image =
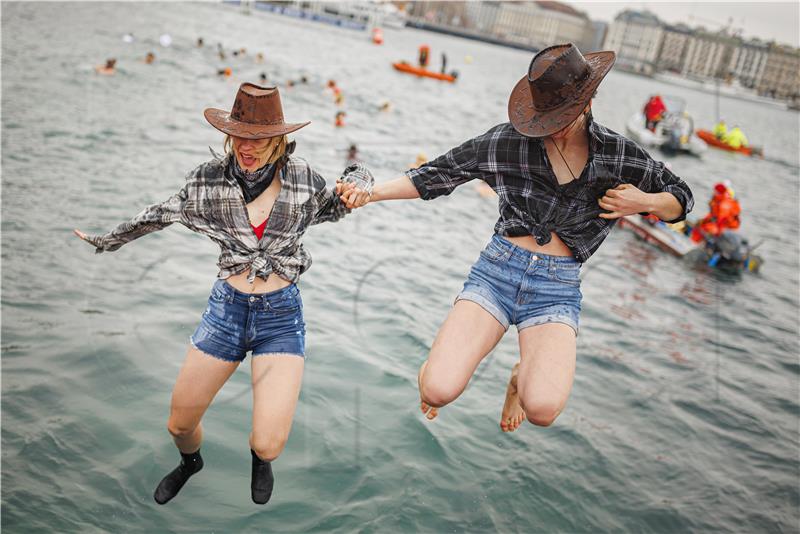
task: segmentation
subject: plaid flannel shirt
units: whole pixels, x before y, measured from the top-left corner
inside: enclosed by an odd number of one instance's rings
[[[560,185],[552,169],[542,140],[524,136],[516,131],[510,123],[499,124],[484,134],[470,140],[418,168],[406,172],[423,199],[428,200],[451,193],[456,187],[473,179],[482,179],[498,194],[500,215],[494,231],[501,235],[513,237],[532,235],[541,246],[549,242],[553,231],[568,246],[577,260],[583,263],[595,252],[614,226],[616,220],[600,218],[599,214],[605,212],[597,203],[607,190],[627,182],[648,193],[670,192],[684,208],[682,214],[672,222],[682,221],[695,204],[691,191],[683,181],[634,142],[598,124],[590,116],[588,125],[589,137],[589,159],[581,175],[573,181]]]
[[[249,280],[253,281],[256,276],[266,279],[272,271],[293,283],[311,266],[312,258],[299,241],[309,226],[327,221],[336,221],[350,212],[333,190],[328,188],[325,179],[302,158],[291,156],[280,171],[282,186],[271,212],[262,238],[258,240],[251,226],[240,186],[225,175],[225,167],[230,161],[231,154],[202,164],[187,174],[184,188],[165,201],[147,207],[132,219],[121,224],[107,234],[89,236],[89,242],[96,246],[96,253],[116,250],[126,243],[175,223],[180,223],[194,231],[207,236],[221,247],[218,277],[224,279],[250,269]],[[341,180],[355,183],[359,188],[371,192],[374,180],[371,174],[362,164],[356,163],[346,168]]]

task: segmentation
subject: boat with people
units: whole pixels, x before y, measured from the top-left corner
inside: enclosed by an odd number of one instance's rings
[[[663,96],[662,100],[666,109],[661,118],[652,129],[647,127],[647,120],[643,112],[637,112],[630,117],[626,124],[626,132],[629,138],[646,148],[658,148],[669,154],[685,154],[699,156],[703,154],[707,148],[706,144],[694,136],[694,124],[693,120],[686,110],[686,102],[679,97]]]
[[[759,147],[747,146],[741,146],[736,148],[731,146],[722,140],[718,139],[712,131],[703,129],[698,129],[696,132],[697,136],[707,144],[715,148],[728,151],[740,153],[749,156],[756,156],[763,157],[763,149]]]
[[[738,232],[726,230],[716,237],[708,236],[702,241],[696,243],[689,236],[695,224],[689,222],[673,224],[666,223],[653,216],[644,216],[637,214],[620,218],[618,222],[619,227],[631,231],[639,238],[679,258],[684,258],[692,263],[702,265],[729,272],[745,271],[750,272],[757,272],[764,263],[762,256],[754,254],[755,246],[750,246],[746,238]]]
[[[421,77],[426,77],[448,82],[451,83],[455,82],[458,77],[453,74],[441,73],[412,65],[404,61],[392,63],[392,66],[398,71],[403,73],[412,74]]]

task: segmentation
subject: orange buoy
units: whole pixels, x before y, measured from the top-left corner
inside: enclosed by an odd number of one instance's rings
[[[372,34],[372,40],[374,44],[379,44],[377,45],[383,44],[383,33],[381,29],[377,27],[373,29]]]

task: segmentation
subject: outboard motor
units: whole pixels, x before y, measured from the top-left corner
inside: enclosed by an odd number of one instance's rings
[[[742,237],[739,233],[731,231],[725,231],[715,239],[706,241],[707,251],[710,256],[707,264],[712,267],[718,267],[739,270],[743,268],[752,271],[756,271],[762,262],[758,256],[751,255],[751,248],[746,238]]]

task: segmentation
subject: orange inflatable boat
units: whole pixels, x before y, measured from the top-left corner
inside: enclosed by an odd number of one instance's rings
[[[392,64],[395,69],[401,72],[412,74],[422,77],[427,77],[449,82],[451,83],[455,82],[456,78],[455,76],[449,74],[445,74],[417,67],[405,62],[400,62]]]
[[[697,136],[709,145],[716,148],[729,151],[741,153],[750,156],[763,156],[761,149],[756,147],[747,147],[743,146],[739,148],[734,148],[721,141],[709,130],[697,129],[695,132]]]

